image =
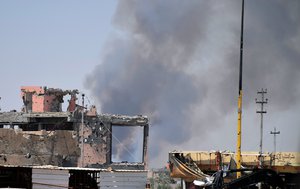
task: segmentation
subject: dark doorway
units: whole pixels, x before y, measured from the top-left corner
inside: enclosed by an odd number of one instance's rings
[[[69,188],[74,189],[98,189],[97,183],[100,177],[100,172],[95,171],[81,170],[70,170],[69,187]]]
[[[0,167],[0,188],[6,188],[4,187],[11,188],[22,188],[31,189],[32,187],[32,176],[31,178],[32,173],[32,169],[30,168],[10,167]]]

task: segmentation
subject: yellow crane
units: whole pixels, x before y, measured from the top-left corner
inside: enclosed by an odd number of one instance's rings
[[[238,107],[238,116],[237,135],[237,148],[236,155],[237,169],[240,169],[241,167],[241,136],[242,118],[242,94],[243,96],[242,87],[242,79],[243,57],[243,36],[244,18],[244,0],[242,2],[242,8],[241,27],[241,31],[240,50],[240,56],[239,75],[239,88]],[[237,177],[238,179],[241,175],[241,172],[237,172]]]

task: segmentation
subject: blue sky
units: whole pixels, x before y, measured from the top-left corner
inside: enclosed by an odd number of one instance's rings
[[[116,6],[117,1],[98,1],[94,0],[85,2],[81,1],[0,1],[0,63],[1,67],[0,72],[0,98],[1,96],[0,106],[3,111],[8,111],[12,109],[20,110],[22,103],[19,96],[20,86],[25,85],[33,85],[44,86],[67,89],[78,89],[84,92],[83,82],[85,77],[100,61],[100,53],[109,34],[112,30],[112,19]]]

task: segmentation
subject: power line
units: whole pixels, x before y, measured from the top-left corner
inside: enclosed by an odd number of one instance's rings
[[[113,134],[110,130],[109,132],[113,135],[112,136],[116,141],[117,139],[117,142],[123,146],[126,151],[127,152],[128,152],[131,157],[135,159],[135,158],[134,154],[130,152],[128,148],[123,144],[121,142],[118,138],[114,135]]]

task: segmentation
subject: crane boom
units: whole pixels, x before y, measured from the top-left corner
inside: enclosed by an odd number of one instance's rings
[[[239,74],[239,88],[238,107],[238,116],[237,135],[237,150],[236,155],[237,169],[240,169],[241,167],[241,136],[242,118],[242,93],[243,95],[242,88],[242,77],[243,59],[243,37],[244,19],[244,0],[242,2],[242,6],[241,25],[241,29],[240,48],[240,55]],[[241,175],[241,172],[237,172],[237,175],[238,179]]]

